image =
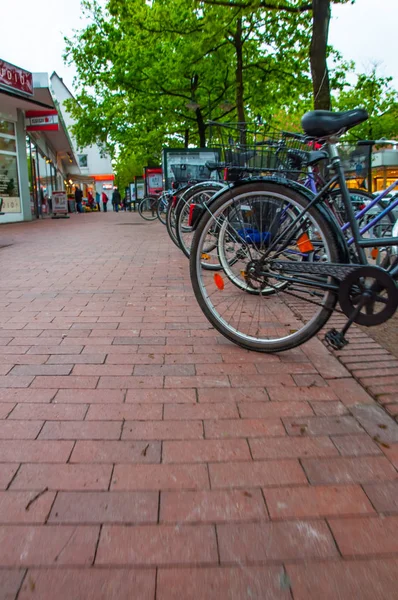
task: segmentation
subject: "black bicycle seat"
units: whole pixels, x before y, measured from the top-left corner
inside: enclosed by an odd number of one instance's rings
[[[317,110],[308,112],[301,118],[301,125],[306,134],[313,137],[327,137],[336,134],[342,130],[347,130],[367,120],[369,116],[365,109],[356,109],[342,112],[336,112],[321,110]]]

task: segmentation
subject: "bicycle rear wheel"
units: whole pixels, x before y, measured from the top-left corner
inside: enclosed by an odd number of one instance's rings
[[[315,207],[302,214],[308,203],[307,198],[287,186],[266,182],[255,181],[245,184],[234,190],[233,194],[225,194],[212,203],[209,211],[201,219],[191,247],[190,272],[194,292],[202,311],[215,328],[230,340],[247,349],[265,352],[283,351],[299,345],[311,338],[321,329],[331,315],[337,300],[337,287],[332,279],[326,276],[313,278],[293,276],[289,268],[296,263],[310,262],[310,253],[320,262],[340,262],[334,231]],[[202,264],[209,231],[216,228],[220,233],[213,258],[218,262],[227,236],[234,240],[236,259],[235,275],[250,286],[238,285],[227,272],[209,272]],[[273,268],[276,263],[287,265],[285,271],[281,267]],[[275,241],[275,250],[269,250]],[[231,266],[231,254],[227,262]],[[256,289],[257,293],[246,293]]]
[[[153,221],[158,218],[157,213],[157,208],[158,198],[152,196],[148,196],[143,198],[140,202],[138,206],[138,211],[141,217],[145,220],[149,221]]]

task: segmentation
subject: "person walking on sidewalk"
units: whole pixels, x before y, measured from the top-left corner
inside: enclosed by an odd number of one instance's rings
[[[115,211],[118,212],[119,210],[119,206],[121,202],[121,196],[119,191],[117,187],[116,187],[113,192],[112,199],[112,203]]]
[[[103,190],[102,195],[103,211],[106,212],[107,212],[108,195],[107,197],[107,195]]]
[[[95,200],[97,207],[97,208],[99,212],[101,211],[100,204],[100,194],[97,190],[95,196]]]
[[[77,184],[75,191],[75,196],[76,208],[78,213],[82,213],[83,211],[82,205],[83,193]]]

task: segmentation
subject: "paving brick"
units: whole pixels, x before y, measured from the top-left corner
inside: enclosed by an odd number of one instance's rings
[[[189,526],[185,525],[178,527],[166,525],[125,527],[117,525],[113,526],[104,526],[102,530],[96,558],[96,565],[171,565],[218,564],[218,559],[216,537],[214,527],[206,525]]]
[[[261,387],[265,387],[270,388],[276,386],[294,386],[296,385],[291,375],[287,373],[279,373],[273,374],[271,373],[267,375],[231,375],[230,378],[232,387],[242,388]]]
[[[344,415],[348,414],[348,409],[341,401],[337,401],[321,402],[314,401],[310,403],[310,404],[314,412],[317,416],[337,416]]]
[[[278,438],[272,438],[251,439],[249,443],[251,450],[254,459],[272,459],[289,458],[314,456],[318,457],[325,456],[337,456],[338,453],[332,441],[327,437],[320,437],[312,438],[304,436],[299,438],[290,438],[286,436]]]
[[[110,389],[116,389],[127,388],[143,389],[147,388],[151,389],[158,388],[163,388],[163,377],[159,376],[158,377],[154,376],[120,377],[105,376],[99,379],[98,386],[99,390],[105,388]]]
[[[278,566],[256,567],[247,567],[243,568],[235,568],[159,569],[158,573],[157,594],[158,600],[209,600],[227,599],[232,600],[241,600],[248,598],[255,600],[290,600],[290,590],[282,587],[280,582],[284,580],[284,573],[282,567]]]
[[[0,600],[12,600],[16,597],[26,571],[20,570],[2,569],[0,572]]]
[[[55,421],[59,420],[64,421],[68,420],[75,421],[84,419],[88,406],[84,405],[55,404],[53,403],[44,404],[34,403],[26,403],[24,404],[18,404],[9,416],[9,420],[29,420],[38,419],[48,421]]]
[[[17,354],[8,354],[1,358],[1,363],[6,363],[10,365],[43,365],[50,358],[49,355],[39,355]]]
[[[391,462],[398,471],[398,444],[393,444],[395,445],[392,445],[387,448],[384,444],[381,448],[383,452]]]
[[[350,416],[333,417],[307,417],[298,419],[292,418],[282,418],[283,422],[289,435],[294,436],[311,435],[309,436],[328,435],[335,435],[355,433],[361,433],[364,431],[354,418]]]
[[[49,375],[69,375],[72,369],[72,364],[66,365],[49,365],[18,365],[13,368],[10,374],[13,375],[30,376]]]
[[[104,363],[106,355],[105,353],[99,354],[89,354],[51,355],[48,360],[46,364],[53,365],[57,365],[68,364],[75,365],[86,364],[91,365],[100,364]]]
[[[106,364],[113,365],[129,365],[133,367],[135,365],[160,365],[164,364],[164,354],[151,354],[153,353],[145,354],[116,354],[108,353],[106,360]],[[184,360],[182,364],[186,364]]]
[[[123,429],[122,439],[129,440],[180,440],[203,439],[203,428],[202,421],[163,421],[153,422],[125,421]]]
[[[90,422],[84,421],[54,421],[45,423],[38,439],[55,440],[69,439],[76,440],[116,440],[120,438],[122,426],[122,422],[117,422],[95,421]]]
[[[250,459],[250,452],[246,440],[206,440],[184,441],[167,441],[163,443],[163,448],[162,459],[164,463],[213,462]]]
[[[44,523],[50,511],[55,497],[55,493],[46,491],[38,497],[38,492],[30,492],[9,491],[5,492],[0,492],[0,523],[9,525],[14,524],[39,524]]]
[[[18,469],[20,464],[14,464],[0,463],[0,490],[4,490],[7,488]]]
[[[290,580],[295,600],[337,600],[350,600],[357,598],[363,600],[390,600],[395,596],[398,583],[398,560],[390,559],[383,560],[349,561],[337,562],[331,561],[322,563],[287,565],[287,574]]]
[[[98,377],[107,376],[128,376],[132,375],[133,369],[133,365],[121,365],[99,364],[95,365],[91,364],[77,364],[73,369],[72,375],[77,376],[100,376]]]
[[[6,419],[8,416],[13,410],[15,406],[15,403],[0,403],[0,419]]]
[[[180,420],[203,419],[224,419],[239,418],[239,414],[236,406],[232,403],[201,404],[198,403],[194,404],[166,404],[164,407],[164,420]]]
[[[34,440],[38,435],[43,425],[43,421],[26,421],[22,422],[9,420],[5,421],[0,421],[0,440]]]
[[[162,420],[163,404],[132,404],[128,405],[124,404],[95,404],[90,406],[85,419],[89,421],[121,421],[134,420],[145,421]]]
[[[374,402],[372,398],[367,393],[359,383],[352,379],[343,378],[345,379],[335,379],[332,383],[334,392],[343,403],[348,406],[359,404],[373,404]]]
[[[63,463],[67,461],[73,447],[73,443],[68,441],[57,441],[31,440],[0,440],[0,454],[2,462],[46,462]]]
[[[175,365],[184,364],[193,364],[197,365],[212,364],[218,364],[222,363],[222,356],[213,353],[208,355],[204,354],[165,354],[165,364]]]
[[[214,438],[236,438],[243,437],[247,438],[269,436],[282,436],[286,434],[280,419],[273,419],[247,419],[213,420],[205,421],[204,425],[205,429],[205,437],[209,439]]]
[[[161,446],[160,442],[151,441],[147,443],[143,441],[77,441],[70,459],[70,463],[156,463],[160,462],[161,450]]]
[[[147,390],[131,390],[127,390],[126,403],[165,403],[163,404],[172,403],[192,403],[196,402],[196,394],[194,389],[177,389],[167,390],[163,389]]]
[[[50,355],[74,355],[78,354],[83,350],[83,346],[57,346],[54,341],[53,344],[49,343],[48,345],[42,346],[33,346],[28,349],[27,354],[30,355],[41,355],[45,354]],[[18,352],[21,352],[21,348],[22,347],[18,346]]]
[[[162,492],[160,507],[160,522],[183,523],[208,523],[261,520],[267,520],[267,513],[263,498],[260,490],[250,490],[217,491],[219,490],[193,492],[188,491],[170,492]]]
[[[398,513],[398,480],[393,481],[379,482],[376,484],[368,484],[363,486],[366,493],[375,508],[378,512],[389,513]]]
[[[223,388],[228,388],[230,384],[228,377],[229,376],[222,375],[218,376],[189,376],[185,377],[167,376],[165,378],[165,388],[212,388],[216,387]]]
[[[378,445],[366,434],[361,434],[359,435],[349,435],[332,437],[332,440],[342,456],[381,455],[382,453]]]
[[[99,404],[106,404],[113,403],[118,404],[124,402],[125,392],[121,390],[83,390],[79,389],[77,390],[59,390],[55,398],[54,403],[68,403]]]
[[[0,376],[0,388],[4,388],[8,389],[13,388],[27,388],[32,382],[35,376],[24,376],[11,375],[7,376]]]
[[[218,539],[221,563],[229,563],[264,562],[268,560],[320,559],[337,557],[338,553],[331,534],[325,522],[308,520],[306,521],[258,523],[244,524],[222,524],[217,526]]]
[[[147,465],[116,465],[114,471],[112,479],[111,489],[118,490],[178,490],[183,489],[188,490],[209,489],[209,479],[206,466],[202,464],[198,465],[192,464],[175,465],[157,464],[149,464]]]
[[[384,443],[390,444],[398,442],[398,424],[389,416],[385,412],[380,406],[374,405],[366,405],[364,406],[356,406],[351,408],[351,412],[370,436]]]
[[[303,459],[302,464],[306,472],[309,479],[312,484],[323,484],[365,483],[397,479],[398,474],[389,461],[383,457],[375,456],[362,457],[348,458],[344,457],[323,459]]]
[[[250,390],[233,388],[211,389],[198,389],[198,398],[200,403],[237,402],[268,402],[269,399],[264,387],[258,387],[256,388],[251,388]]]
[[[291,387],[287,388],[282,386],[277,387],[272,387],[267,390],[269,394],[271,401],[313,401],[311,400],[322,401],[337,400],[338,398],[336,394],[331,387],[322,387],[318,386],[310,387],[301,386],[297,387]]]
[[[196,373],[194,365],[190,364],[191,365],[134,365],[134,376],[171,376],[186,377],[195,376]]]
[[[390,517],[376,517],[364,519],[358,518],[346,519],[342,520],[336,519],[330,519],[329,523],[337,544],[343,556],[366,556],[387,555],[398,551],[398,516],[392,516]]]
[[[63,568],[58,570],[50,569],[30,570],[19,595],[19,600],[31,600],[33,595],[32,588],[34,592],[34,596],[43,600],[53,600],[55,592],[58,600],[130,600],[134,599],[145,600],[153,600],[155,592],[155,569],[140,570],[136,569],[67,569]]]
[[[32,388],[53,389],[94,389],[97,385],[99,377],[82,377],[69,375],[71,376],[36,376],[32,384]]]
[[[51,464],[23,464],[20,468],[17,475],[13,481],[11,487],[14,490],[41,490],[47,487],[50,490],[107,490],[109,486],[112,471],[112,467],[108,465],[72,464],[57,465]]]
[[[159,498],[157,492],[61,492],[57,496],[49,518],[49,523],[76,524],[133,523],[156,523],[158,519],[158,508]]]
[[[209,469],[211,485],[212,489],[221,488],[246,488],[250,487],[284,485],[303,484],[307,484],[307,479],[301,466],[297,460],[277,460],[273,461],[230,462],[225,464],[210,464]]]
[[[374,514],[374,509],[360,486],[352,485],[340,486],[312,486],[285,488],[271,488],[263,490],[271,519],[289,519],[312,518],[332,516],[350,516],[358,514]]]
[[[31,566],[90,565],[94,558],[99,531],[99,527],[89,526],[74,527],[70,526],[46,526],[0,526],[0,564],[6,567]]]
[[[51,402],[57,392],[54,390],[35,390],[31,389],[0,389],[0,401],[5,402],[24,403],[22,402],[35,403],[46,403]]]
[[[243,419],[250,418],[270,418],[290,416],[295,417],[309,416],[315,414],[308,402],[293,401],[291,402],[243,402],[238,405],[240,415]],[[329,405],[331,403],[321,403]]]

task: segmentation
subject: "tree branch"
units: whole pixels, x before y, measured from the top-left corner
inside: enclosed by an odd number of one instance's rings
[[[262,1],[258,7],[263,8],[270,10],[282,10],[286,12],[295,13],[299,13],[306,12],[312,10],[312,4],[306,4],[301,6],[295,7],[280,3],[274,4],[267,1]],[[243,9],[252,7],[252,2],[240,2],[236,0],[202,0],[204,4],[238,8]]]

